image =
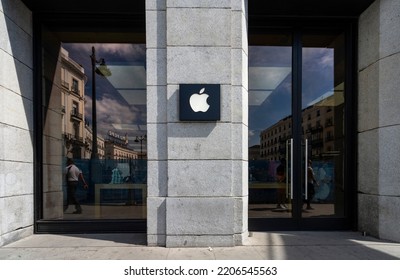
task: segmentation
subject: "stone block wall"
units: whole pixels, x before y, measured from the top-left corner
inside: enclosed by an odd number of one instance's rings
[[[358,203],[359,229],[380,238],[396,241],[400,241],[400,173],[398,169],[400,165],[400,115],[399,111],[400,101],[400,0],[376,0],[361,16],[359,22],[359,62],[358,66],[359,76],[358,117]]]
[[[146,0],[147,83],[148,133],[148,244],[172,247],[197,246],[232,246],[242,243],[247,234],[247,85],[247,1],[241,0],[207,1],[158,0]],[[179,84],[221,84],[221,120],[216,122],[179,122]]]
[[[32,44],[32,23],[31,12],[18,0],[0,0],[0,59],[1,63],[0,72],[0,246],[32,234],[33,229],[33,124]]]

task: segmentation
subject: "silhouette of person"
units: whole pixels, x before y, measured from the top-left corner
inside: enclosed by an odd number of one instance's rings
[[[82,172],[74,163],[72,159],[68,158],[67,161],[67,166],[65,170],[65,174],[67,183],[67,202],[65,206],[64,205],[64,210],[65,212],[70,204],[74,204],[75,206],[75,210],[72,214],[80,214],[82,213],[82,209],[80,204],[77,199],[76,195],[76,191],[79,184],[79,179],[83,182],[85,190],[88,186],[83,176]]]
[[[282,158],[279,165],[276,170],[276,179],[278,184],[277,193],[277,204],[276,208],[281,210],[285,210],[288,208],[285,204],[285,192],[286,172],[286,159]]]
[[[307,175],[307,193],[308,195],[306,200],[305,198],[306,206],[307,204],[306,208],[307,210],[311,210],[315,209],[311,207],[311,202],[314,197],[315,193],[315,185],[318,185],[318,183],[315,177],[315,175],[312,166],[312,161],[310,160],[308,160]]]

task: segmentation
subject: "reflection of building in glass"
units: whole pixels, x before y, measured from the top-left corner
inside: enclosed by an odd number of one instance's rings
[[[249,160],[259,160],[261,158],[260,151],[260,145],[254,145],[250,147],[249,148]]]
[[[260,135],[260,154],[262,159],[274,160],[278,160],[285,154],[286,140],[291,138],[291,131],[292,117],[286,117],[270,127],[262,131]]]
[[[137,159],[138,157],[138,153],[127,147],[124,147],[112,142],[106,139],[105,144],[105,153],[106,159]]]
[[[61,47],[61,98],[63,117],[63,122],[62,133],[64,138],[65,156],[77,159],[90,159],[92,153],[93,131],[89,123],[85,117],[85,84],[87,81],[84,68],[79,64],[69,57],[69,52],[65,49]],[[122,137],[110,131],[106,139],[97,134],[97,150],[99,159],[137,159],[140,153],[128,147],[127,136]],[[130,97],[130,102],[137,102]],[[140,94],[136,92],[135,96]]]
[[[114,132],[110,131],[109,131],[108,135],[108,139],[104,142],[105,148],[105,158],[108,159],[137,159],[138,157],[138,152],[137,152],[132,149],[128,147],[128,136],[126,135],[123,137]]]
[[[92,141],[93,139],[92,134],[92,130],[88,123],[86,121],[85,126],[85,150],[84,157],[85,159],[89,159],[91,158],[92,146]],[[98,158],[100,159],[104,159],[105,157],[105,143],[104,138],[98,135],[97,138],[97,142]]]
[[[85,157],[85,140],[84,105],[85,98],[84,85],[87,79],[87,78],[84,72],[84,68],[69,57],[69,53],[65,49],[61,48],[61,102],[63,115],[62,125],[63,123],[62,132],[64,139],[65,155],[68,157],[72,157],[78,159]]]
[[[322,100],[321,102],[311,106],[303,110],[302,123],[303,135],[305,135],[305,138],[309,140],[309,144],[311,148],[311,157],[319,157],[334,150],[334,146],[333,142],[334,138],[334,113],[333,106],[327,106]]]
[[[303,136],[309,140],[309,145],[311,148],[311,157],[319,157],[332,154],[340,147],[335,147],[335,139],[338,140],[338,134],[343,134],[337,131],[340,127],[335,123],[335,114],[339,114],[341,106],[343,103],[343,95],[340,93],[335,93],[311,105],[303,110],[302,115],[302,128]],[[288,116],[270,127],[262,131],[260,135],[260,154],[261,158],[269,160],[278,160],[286,155],[286,143],[292,136],[292,117]]]

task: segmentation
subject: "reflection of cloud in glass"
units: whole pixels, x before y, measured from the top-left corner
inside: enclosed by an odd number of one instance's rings
[[[100,135],[105,135],[112,127],[113,123],[137,123],[138,110],[134,107],[123,104],[112,98],[105,93],[99,100],[98,98],[96,104],[97,114],[97,118],[98,130]],[[91,97],[87,96],[86,99],[85,110],[86,114],[91,114],[91,106],[92,102]]]
[[[134,44],[101,44],[95,45],[97,44],[93,45],[96,47],[100,54],[101,53],[112,54],[116,54],[121,56],[130,58],[135,57],[143,59],[145,56],[146,48],[145,50],[144,45]]]
[[[333,65],[334,61],[334,50],[332,49],[327,49],[324,51],[329,51],[327,54],[326,52],[322,58],[321,56],[320,64],[326,67],[329,67]]]
[[[292,48],[287,46],[249,46],[249,66],[252,67],[258,66],[265,67],[290,67],[292,63]]]
[[[140,131],[146,131],[146,125],[127,124],[122,124],[114,123],[112,125],[115,129],[120,130]]]
[[[311,103],[325,93],[332,90],[334,87],[334,49],[330,48],[303,48],[303,77],[302,96],[302,100],[303,108],[307,107]]]
[[[132,59],[137,60],[143,60],[145,57],[145,51],[146,53],[145,45],[137,44],[101,44],[97,43],[93,44],[71,43],[66,44],[62,44],[68,49],[72,49],[87,55],[85,56],[90,56],[92,46],[94,46],[96,50],[96,57],[102,57],[106,58],[106,62],[110,61],[109,60],[109,56],[117,56],[125,59],[132,60]]]
[[[303,48],[303,63],[307,68],[311,70],[313,69],[320,70],[322,66],[323,67],[332,67],[334,62],[334,49],[330,48]]]
[[[254,136],[257,135],[255,131],[254,130],[250,130],[249,128],[248,133],[249,138]]]

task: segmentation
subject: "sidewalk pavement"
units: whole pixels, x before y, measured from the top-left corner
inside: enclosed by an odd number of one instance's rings
[[[131,260],[400,260],[400,243],[385,241],[368,236],[363,236],[358,232],[341,231],[337,232],[294,232],[252,232],[245,246],[227,247],[178,248],[152,247],[146,246],[146,234],[86,234],[62,235],[36,234],[0,248],[0,260]]]

